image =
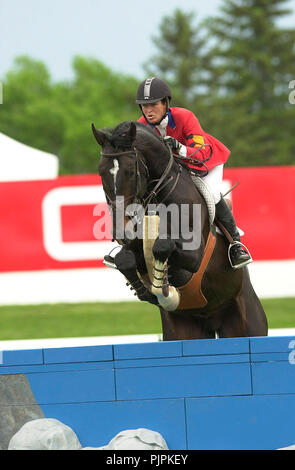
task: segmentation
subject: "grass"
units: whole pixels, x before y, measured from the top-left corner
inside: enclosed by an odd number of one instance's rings
[[[143,334],[152,334],[161,333],[161,322],[159,312],[157,308],[145,302],[134,302],[106,303],[60,304],[31,305],[21,306],[0,306],[0,340],[31,339],[70,337],[107,336]],[[269,328],[287,328],[295,327],[295,298],[282,298],[278,299],[261,299],[268,318]]]
[[[295,298],[277,298],[273,299],[260,299],[263,306],[267,316],[269,328],[295,328]]]
[[[70,337],[107,336],[161,333],[161,326],[160,315],[157,308],[145,302],[126,302],[114,303],[103,302],[99,303],[63,304],[28,305],[24,306],[0,306],[0,340]]]

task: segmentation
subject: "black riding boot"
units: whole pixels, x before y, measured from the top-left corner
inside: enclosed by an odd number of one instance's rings
[[[222,196],[221,199],[215,206],[216,208],[216,217],[221,223],[229,233],[233,240],[234,240],[234,244],[230,246],[229,255],[231,264],[234,269],[238,269],[252,262],[252,259],[249,253],[244,248],[240,240],[240,235],[236,225],[236,223],[232,213],[225,200]]]

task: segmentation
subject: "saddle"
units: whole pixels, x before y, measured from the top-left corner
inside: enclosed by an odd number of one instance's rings
[[[201,263],[197,272],[193,274],[190,280],[184,285],[178,288],[180,295],[180,302],[178,308],[180,310],[185,309],[189,309],[205,307],[208,303],[207,300],[203,294],[201,286],[204,273],[207,267],[210,260],[215,247],[216,241],[216,236],[213,224],[209,233],[205,247],[203,257]]]

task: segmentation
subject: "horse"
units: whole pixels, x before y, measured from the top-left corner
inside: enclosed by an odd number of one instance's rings
[[[217,222],[210,212],[205,196],[194,184],[190,168],[174,155],[164,140],[148,127],[138,122],[124,121],[111,130],[98,129],[92,123],[92,132],[101,149],[101,156],[98,168],[111,217],[113,238],[123,247],[114,257],[106,256],[125,277],[139,299],[159,307],[162,325],[163,341],[232,337],[267,336],[268,330],[266,315],[251,282],[247,266],[236,270],[230,266],[228,254],[229,241],[221,230],[217,230]],[[175,227],[185,227],[180,234]]]

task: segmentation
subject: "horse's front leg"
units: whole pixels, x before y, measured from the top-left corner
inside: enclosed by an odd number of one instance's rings
[[[147,301],[153,304],[158,305],[157,299],[144,285],[141,281],[138,276],[137,270],[137,266],[135,254],[130,250],[124,247],[116,255],[114,259],[115,264],[117,268],[125,277],[135,291],[138,298],[143,301]]]
[[[168,259],[177,247],[174,241],[170,239],[162,239],[158,237],[155,241],[152,250],[154,258],[153,267],[152,292],[157,298],[161,307],[168,311],[172,311],[176,310],[180,302],[180,295],[174,287],[169,285],[168,278]]]

